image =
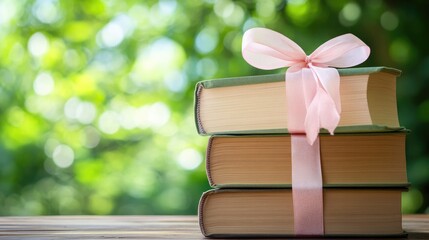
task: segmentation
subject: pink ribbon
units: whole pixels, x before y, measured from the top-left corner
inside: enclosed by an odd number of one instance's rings
[[[245,60],[251,65],[258,68],[267,70],[285,67],[289,67],[286,72],[286,93],[288,117],[287,127],[292,136],[292,182],[294,210],[295,235],[323,235],[323,186],[320,159],[319,141],[318,136],[320,128],[326,128],[332,135],[340,120],[341,109],[340,92],[340,77],[337,69],[330,67],[350,67],[361,63],[368,58],[370,51],[369,47],[354,35],[350,34],[341,35],[326,42],[317,48],[314,52],[307,56],[300,46],[288,38],[277,32],[263,28],[254,28],[245,32],[243,38],[242,53]]]

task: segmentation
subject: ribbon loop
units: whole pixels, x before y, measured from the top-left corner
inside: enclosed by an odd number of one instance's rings
[[[301,47],[291,40],[281,34],[271,30],[263,28],[253,28],[244,33],[242,45],[243,49],[242,53],[245,60],[251,65],[258,68],[267,70],[281,68],[281,67],[290,66],[301,61],[306,57],[305,53],[301,48]]]
[[[365,61],[368,57],[370,52],[370,48],[363,42],[358,38],[352,34],[345,34],[329,40],[320,46],[310,55],[313,62],[317,65],[319,64],[323,66],[339,67],[340,68],[349,67],[357,65]]]

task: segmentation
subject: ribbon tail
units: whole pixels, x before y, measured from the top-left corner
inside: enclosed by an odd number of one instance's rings
[[[291,135],[292,159],[292,178],[294,229],[296,235],[318,235],[320,236],[324,234],[323,192],[323,185],[320,156],[320,147],[319,138],[317,137],[313,145],[310,145],[304,135]]]
[[[328,130],[332,135],[335,129],[338,125],[340,120],[341,107],[340,92],[340,77],[337,70],[333,68],[323,68],[312,66],[311,68],[318,81],[318,88],[317,93],[318,95],[317,106],[319,124],[319,128],[324,128]]]
[[[322,114],[319,115],[320,127],[327,129],[330,133],[332,135],[333,135],[335,129],[339,123],[340,119],[340,115],[338,113],[335,108],[335,104],[331,97],[322,89],[320,89],[320,96],[318,104],[319,106],[319,110]]]
[[[288,130],[292,133],[291,137],[292,181],[293,208],[294,216],[294,233],[299,236],[312,235],[317,235],[322,236],[324,232],[323,207],[323,187],[320,157],[320,145],[318,136],[319,126],[319,121],[314,127],[310,139],[307,130],[307,135],[293,134],[306,132],[306,127],[304,123],[310,110],[318,118],[318,111],[308,107],[307,105],[313,105],[317,108],[318,95],[317,94],[317,83],[313,73],[308,69],[301,69],[291,67],[286,73],[286,90],[288,113]]]
[[[319,87],[318,91],[309,106],[307,110],[307,114],[305,119],[304,124],[306,130],[306,134],[308,142],[310,145],[314,143],[318,136],[320,129],[320,100],[321,96],[320,92],[320,88]]]
[[[316,76],[323,89],[326,91],[335,104],[335,107],[339,115],[341,113],[341,109],[340,88],[340,76],[337,69],[333,68],[323,68],[315,66],[312,66],[311,68],[313,72]]]

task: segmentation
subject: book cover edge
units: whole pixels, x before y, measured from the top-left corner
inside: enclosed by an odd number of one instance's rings
[[[207,237],[212,238],[279,238],[283,237],[290,238],[297,238],[302,239],[302,236],[298,236],[291,234],[212,234],[208,235],[204,235]],[[402,238],[407,236],[408,235],[404,230],[402,233],[394,234],[326,234],[318,238],[357,238],[361,237],[368,238]]]
[[[201,233],[206,237],[210,236],[207,233],[204,224],[204,206],[206,202],[208,196],[217,192],[216,189],[211,189],[204,192],[203,193],[198,204],[198,220]]]
[[[369,188],[378,189],[402,189],[407,190],[411,185],[409,182],[407,183],[343,183],[327,184],[323,184],[323,188],[328,189],[335,188],[365,189]],[[253,189],[291,189],[293,185],[289,184],[215,184],[210,186],[213,188],[218,190],[222,189]]]
[[[198,134],[203,135],[207,134],[206,133],[203,127],[203,125],[200,116],[200,95],[203,88],[204,88],[202,84],[201,83],[197,83],[195,88],[194,95],[194,118],[195,124]]]
[[[347,126],[338,126],[333,133],[338,134],[344,134],[373,133],[396,132],[402,131],[409,132],[409,130],[404,127],[393,127],[377,125],[351,125]],[[289,134],[287,128],[283,128],[279,129],[270,129],[248,130],[233,131],[215,132],[204,132],[198,133],[203,136],[210,135],[250,135],[248,134],[257,135],[280,134]],[[329,134],[329,132],[325,129],[320,129],[320,134]]]
[[[233,86],[237,86],[249,84],[265,83],[272,82],[279,82],[285,80],[285,73],[279,73],[277,74],[260,75],[246,76],[224,78],[205,80],[199,82],[203,87],[208,89],[213,88]],[[338,69],[340,76],[360,75],[369,74],[380,72],[384,72],[392,74],[397,77],[401,75],[401,70],[389,67],[381,66],[376,67],[372,67],[350,68]]]
[[[206,173],[208,180],[210,186],[214,186],[215,184],[215,182],[213,180],[211,172],[211,160],[210,158],[213,141],[215,137],[216,136],[211,136],[208,141],[208,143],[206,151]]]

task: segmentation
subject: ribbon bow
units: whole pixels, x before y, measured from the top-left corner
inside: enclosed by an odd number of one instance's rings
[[[267,70],[288,67],[286,73],[288,117],[288,132],[293,133],[306,133],[308,142],[311,146],[315,141],[321,128],[326,128],[332,135],[340,120],[341,106],[339,89],[340,77],[337,69],[330,67],[350,67],[361,63],[368,58],[370,51],[369,47],[357,37],[351,34],[341,35],[326,42],[317,48],[314,52],[307,56],[300,46],[288,38],[277,32],[263,28],[254,28],[247,31],[243,36],[242,53],[245,60],[251,65],[258,68]]]
[[[288,38],[272,30],[261,28],[255,28],[247,31],[243,37],[242,53],[245,60],[254,67],[265,69],[274,69],[284,67],[289,67],[286,72],[287,126],[291,136],[292,192],[293,197],[294,229],[296,235],[324,235],[323,198],[323,185],[320,156],[320,143],[318,135],[320,128],[325,128],[332,134],[339,123],[341,111],[340,92],[340,77],[338,71],[334,67],[350,67],[361,63],[368,58],[370,51],[368,46],[352,34],[346,34],[332,39],[323,44],[308,56],[297,44]],[[297,134],[293,133],[304,133],[307,135]]]

